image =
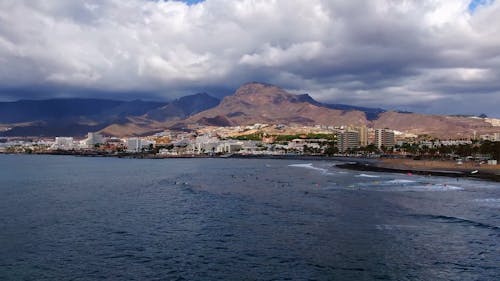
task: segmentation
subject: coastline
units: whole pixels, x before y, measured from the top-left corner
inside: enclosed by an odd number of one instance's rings
[[[143,153],[145,154],[137,153],[125,153],[115,154],[92,152],[55,151],[51,152],[43,153],[10,153],[0,152],[0,155],[49,155],[64,156],[87,157],[123,158],[130,159],[173,159],[196,158],[200,158],[204,159],[208,158],[217,159],[275,159],[279,160],[326,161],[333,161],[350,162],[361,161],[364,163],[373,163],[378,160],[375,158],[361,158],[357,157],[335,156],[313,155],[265,155],[237,154],[215,155],[200,155],[196,154],[174,155],[158,155]]]
[[[500,167],[490,168],[486,168],[479,166],[466,165],[459,167],[452,165],[451,162],[447,162],[436,160],[419,160],[397,159],[364,158],[340,156],[304,155],[242,155],[238,154],[226,155],[178,155],[160,156],[148,154],[133,154],[129,153],[119,154],[93,153],[81,153],[67,152],[59,151],[61,152],[41,153],[34,153],[31,155],[54,155],[84,157],[104,157],[134,159],[189,159],[193,158],[208,159],[259,159],[282,160],[315,161],[338,161],[344,163],[334,165],[338,168],[359,171],[411,174],[433,176],[437,176],[458,178],[462,177],[467,178],[472,178],[497,182],[500,182]],[[26,154],[24,153],[0,153],[6,155]],[[470,172],[477,170],[476,174]]]
[[[357,161],[336,165],[339,168],[360,171],[380,172],[391,173],[414,174],[418,175],[437,176],[459,178],[461,177],[466,178],[472,178],[497,182],[500,182],[500,171],[494,172],[493,171],[479,170],[475,173],[470,173],[475,170],[461,168],[447,167],[446,170],[433,168],[422,169],[419,165],[411,166],[405,166],[389,165],[382,160],[369,163],[365,161]]]

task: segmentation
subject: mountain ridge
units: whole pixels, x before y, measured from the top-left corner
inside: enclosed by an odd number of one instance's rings
[[[168,102],[146,102],[138,100],[126,102],[102,99],[74,99],[80,106],[73,110],[74,106],[64,106],[68,99],[33,100],[14,102],[0,103],[0,124],[0,132],[0,136],[55,136],[65,135],[80,136],[89,131],[100,131],[111,136],[122,136],[145,135],[169,129],[183,129],[191,125],[214,126],[225,126],[248,125],[258,123],[299,125],[366,126],[373,128],[387,128],[419,135],[427,134],[443,138],[468,138],[474,133],[488,133],[500,130],[484,118],[424,114],[393,111],[387,111],[383,109],[339,104],[331,104],[318,102],[308,94],[292,94],[281,88],[274,85],[255,82],[250,82],[241,86],[231,95],[226,96],[221,100],[204,93],[190,95]],[[54,108],[44,108],[52,103],[60,104]],[[5,111],[6,105],[17,105]],[[7,121],[16,121],[12,125]],[[9,130],[4,129],[10,126]]]
[[[200,93],[183,97],[169,102],[144,101],[140,100],[124,101],[108,99],[82,98],[68,98],[37,100],[22,100],[11,102],[0,102],[0,130],[0,136],[42,136],[46,137],[63,136],[84,136],[87,132],[100,131],[114,124],[123,125],[133,120],[148,119],[144,117],[159,110],[172,119],[181,119],[215,105],[219,100],[204,93]]]
[[[224,97],[220,104],[213,108],[199,113],[187,119],[186,123],[196,123],[197,120],[203,118],[213,118],[217,116],[222,116],[228,119],[230,124],[237,125],[246,125],[256,123],[275,123],[298,124],[312,125],[322,123],[331,122],[328,120],[335,120],[337,124],[366,125],[366,119],[361,111],[345,111],[335,110],[322,106],[307,95],[295,95],[287,92],[279,87],[272,85],[253,82],[242,85],[233,95]]]

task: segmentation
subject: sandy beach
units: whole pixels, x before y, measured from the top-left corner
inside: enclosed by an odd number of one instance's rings
[[[500,182],[500,165],[492,165],[480,164],[472,162],[466,162],[460,165],[453,161],[427,160],[392,159],[391,159],[380,159],[376,161],[356,161],[353,163],[349,163],[337,165],[337,167],[353,170],[364,171],[414,174],[453,177],[467,177],[493,181]]]
[[[472,161],[466,162],[458,165],[456,161],[444,160],[422,160],[400,159],[381,159],[375,164],[380,167],[398,169],[421,170],[425,171],[430,170],[449,171],[470,172],[476,170],[480,172],[486,173],[490,173],[500,175],[500,165],[493,165],[481,164]]]

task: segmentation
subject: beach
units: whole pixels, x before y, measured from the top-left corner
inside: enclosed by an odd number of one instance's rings
[[[382,172],[388,172],[439,176],[458,177],[469,177],[500,182],[500,165],[492,165],[480,164],[472,161],[459,164],[455,161],[443,160],[423,160],[401,159],[394,159],[384,158],[376,161],[362,161],[362,160],[344,164],[337,165],[337,167],[355,170]]]

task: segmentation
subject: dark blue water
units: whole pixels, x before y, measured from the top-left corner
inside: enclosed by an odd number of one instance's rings
[[[498,280],[500,273],[500,184],[482,181],[389,174],[361,173],[336,169],[331,161],[312,162],[276,160],[196,159],[151,160],[49,156],[0,155],[0,280],[337,280]]]

